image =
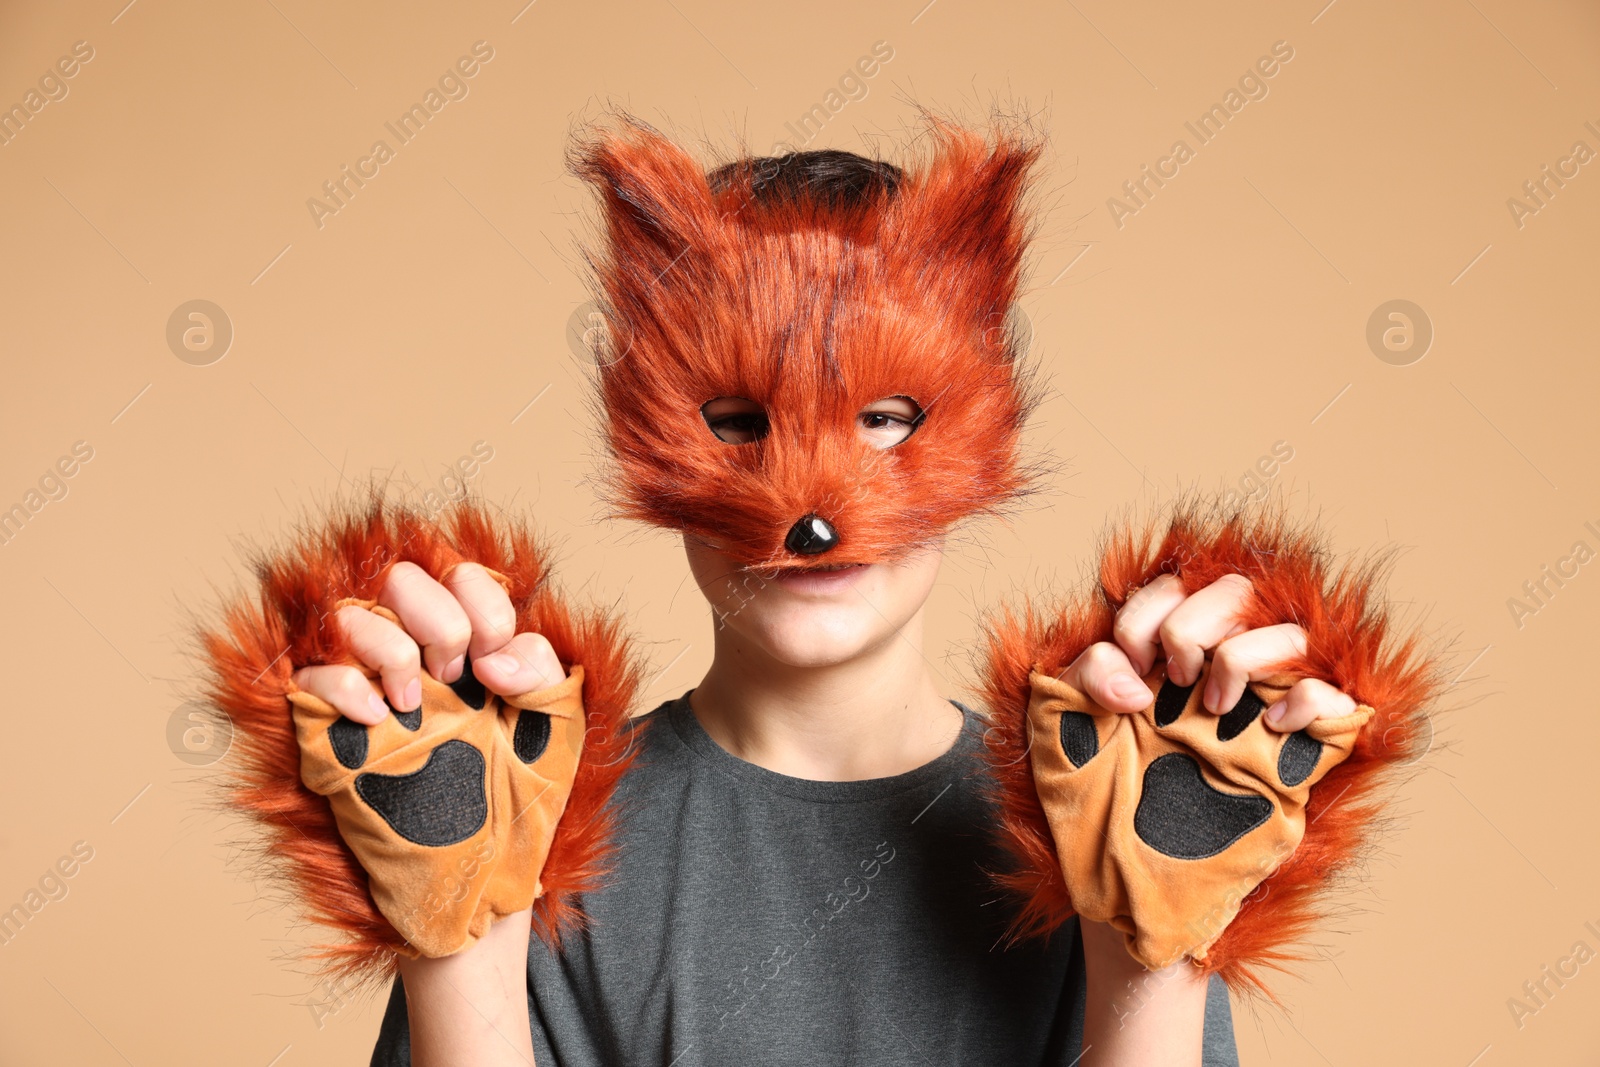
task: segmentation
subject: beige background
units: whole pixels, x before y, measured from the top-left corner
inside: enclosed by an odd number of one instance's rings
[[[691,686],[708,661],[706,613],[671,537],[603,523],[595,500],[582,364],[564,334],[584,296],[571,246],[588,200],[561,165],[569,124],[611,99],[690,136],[766,150],[879,40],[894,54],[808,146],[891,145],[919,102],[975,114],[997,98],[1041,109],[1051,134],[1049,213],[1025,306],[1056,388],[1032,436],[1066,466],[1034,509],[955,552],[933,601],[930,652],[960,696],[974,611],[1019,584],[1072,581],[1104,516],[1188,484],[1234,485],[1281,440],[1294,450],[1272,479],[1300,508],[1317,508],[1341,548],[1403,545],[1392,593],[1455,648],[1460,679],[1433,752],[1397,807],[1406,815],[1318,962],[1281,987],[1293,1013],[1239,1007],[1245,1064],[1591,1064],[1600,1024],[1600,964],[1590,963],[1519,1027],[1506,1003],[1581,941],[1600,950],[1593,755],[1600,738],[1591,685],[1600,582],[1591,563],[1519,626],[1506,602],[1581,541],[1600,551],[1594,323],[1600,164],[1590,163],[1520,228],[1506,201],[1581,140],[1600,151],[1600,15],[1591,4],[1464,0],[1398,5],[1361,0],[1185,5],[810,2],[756,11],[718,0],[465,3],[446,10],[295,0],[93,2],[0,7],[0,104],[18,101],[80,39],[95,55],[0,153],[0,332],[6,371],[0,420],[0,509],[22,502],[56,460],[84,440],[94,454],[0,551],[8,689],[0,801],[0,907],[9,908],[81,840],[94,856],[0,953],[0,1063],[306,1065],[366,1062],[379,1005],[339,1000],[287,961],[299,934],[229,855],[230,826],[203,807],[203,770],[176,757],[166,730],[183,699],[185,615],[240,579],[237,539],[275,537],[298,510],[377,470],[431,486],[480,440],[494,450],[471,483],[490,499],[530,510],[562,546],[567,587],[620,604],[651,643],[651,703]],[[495,55],[432,122],[319,230],[305,204],[480,39]],[[1158,157],[1277,40],[1295,56],[1145,207],[1116,227],[1105,201]],[[235,327],[231,350],[209,367],[180,362],[164,339],[169,315],[193,298],[216,302]],[[1399,297],[1423,307],[1437,334],[1420,363],[1381,363],[1363,336],[1372,310]]]

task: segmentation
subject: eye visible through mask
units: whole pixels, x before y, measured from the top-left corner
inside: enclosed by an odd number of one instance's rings
[[[886,449],[895,446],[910,437],[924,420],[925,414],[919,405],[909,397],[897,395],[879,400],[861,412],[858,418],[859,433],[875,448]]]
[[[909,397],[898,395],[879,400],[866,408],[857,416],[857,430],[862,439],[874,448],[885,449],[895,446],[911,436],[924,420],[925,414],[917,403]],[[717,397],[703,404],[700,410],[708,428],[717,439],[727,444],[745,444],[759,440],[767,435],[771,426],[766,412],[759,403],[742,397]]]
[[[768,435],[769,423],[765,410],[759,403],[740,397],[717,397],[702,405],[700,411],[709,429],[721,441],[731,444],[746,444],[760,439]]]

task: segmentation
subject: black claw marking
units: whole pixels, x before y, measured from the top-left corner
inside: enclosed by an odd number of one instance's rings
[[[1243,732],[1265,709],[1266,705],[1248,686],[1237,704],[1229,711],[1218,718],[1216,739],[1223,742],[1230,741]]]
[[[412,732],[416,732],[420,729],[422,718],[422,710],[420,706],[411,712],[393,712],[394,716],[404,728]]]
[[[341,716],[330,725],[327,732],[332,749],[339,763],[348,769],[357,769],[365,763],[368,753],[368,742],[367,727],[350,719]]]
[[[519,759],[526,764],[532,764],[543,755],[550,741],[552,725],[549,714],[530,710],[522,710],[518,718],[513,737],[513,748]]]
[[[1133,819],[1136,835],[1156,851],[1175,859],[1204,859],[1218,854],[1269,819],[1275,807],[1265,796],[1226,794],[1205,781],[1197,761],[1187,754],[1174,752],[1162,756],[1150,763],[1145,772],[1142,794]]]
[[[1317,767],[1324,747],[1322,742],[1311,737],[1302,730],[1285,736],[1278,762],[1278,774],[1285,786],[1294,787],[1305,781]]]
[[[1075,768],[1081,768],[1099,752],[1098,734],[1093,718],[1084,712],[1068,711],[1063,713],[1060,725],[1060,740],[1064,753]]]
[[[448,740],[433,750],[423,768],[406,775],[362,774],[355,781],[357,794],[404,839],[423,846],[443,847],[459,843],[473,836],[486,822],[488,806],[485,785],[486,760],[474,746],[459,740]]]
[[[483,709],[487,701],[487,691],[482,682],[477,679],[473,671],[471,657],[464,657],[462,676],[455,682],[450,683],[450,687],[461,701],[476,710]]]
[[[1156,700],[1154,715],[1154,720],[1157,727],[1168,727],[1178,720],[1188,701],[1195,685],[1179,686],[1167,679],[1163,683]]]

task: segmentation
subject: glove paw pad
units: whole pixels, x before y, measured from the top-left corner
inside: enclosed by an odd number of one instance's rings
[[[447,847],[467,840],[482,829],[488,814],[485,785],[486,765],[482,752],[462,740],[447,740],[431,750],[423,767],[406,774],[391,775],[373,772],[357,775],[354,784],[356,793],[404,839],[425,847]]]
[[[1256,794],[1239,795],[1219,790],[1206,781],[1196,758],[1184,753],[1170,752],[1147,764],[1133,823],[1136,835],[1156,851],[1175,859],[1205,859],[1220,853],[1268,820],[1273,812],[1272,802]]]

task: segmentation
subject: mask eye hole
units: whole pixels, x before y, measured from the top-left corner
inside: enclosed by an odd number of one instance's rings
[[[764,409],[759,403],[740,397],[719,397],[708,401],[700,407],[700,411],[710,431],[721,441],[732,444],[743,444],[759,440],[767,435],[769,428],[769,421]]]
[[[866,408],[858,415],[858,428],[862,438],[875,448],[886,449],[903,442],[921,425],[925,418],[922,408],[910,397],[899,395],[879,400]]]

